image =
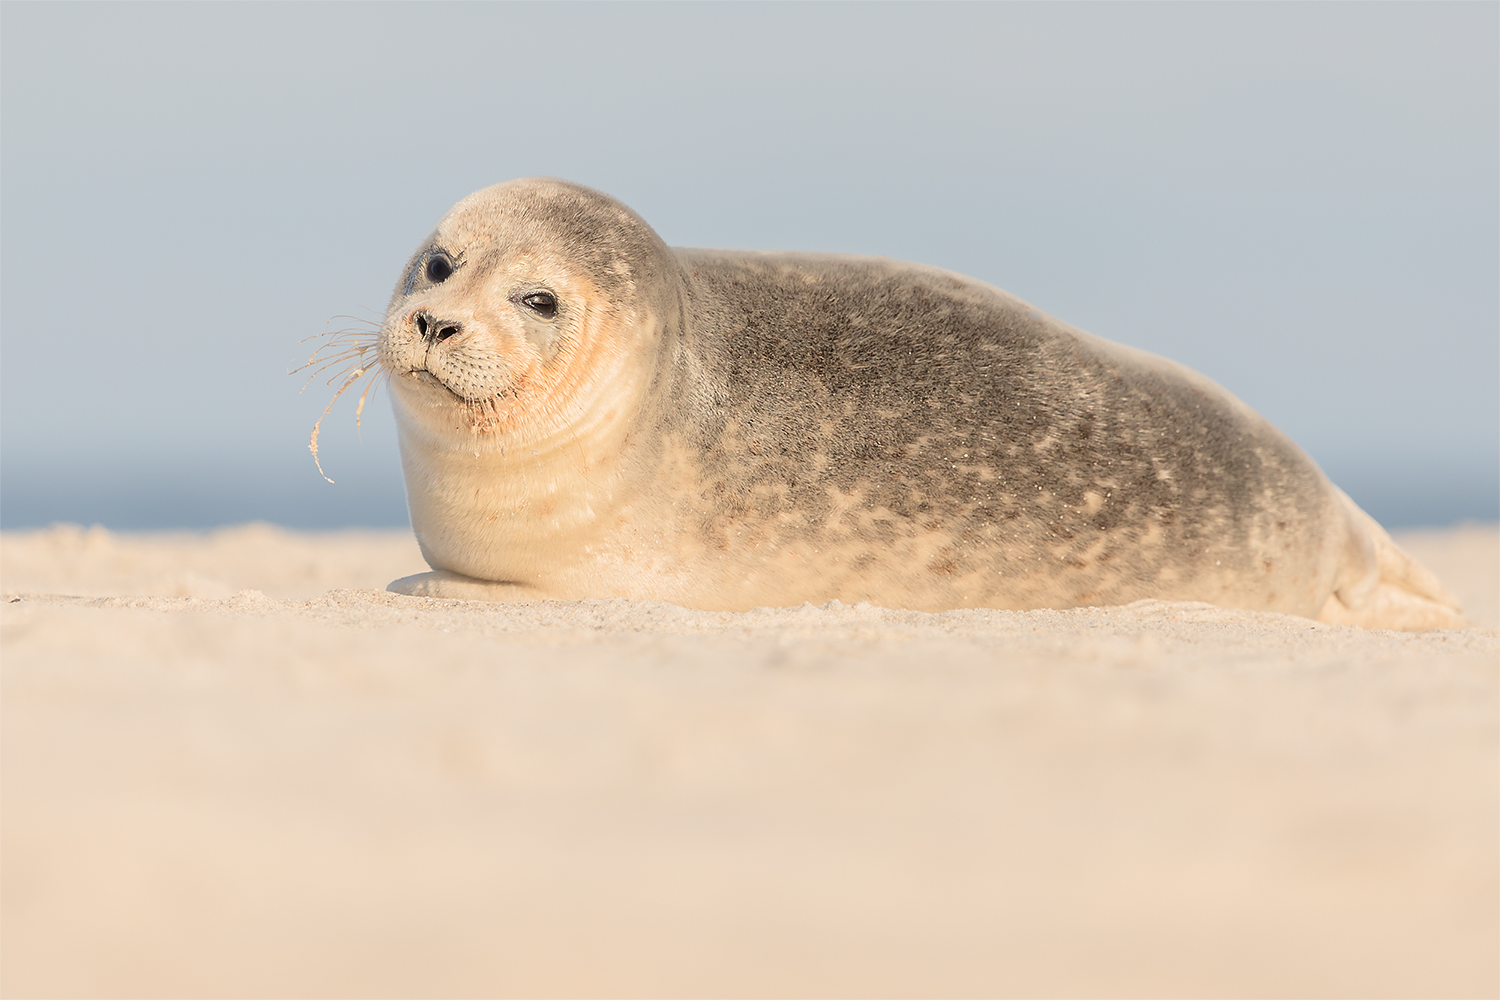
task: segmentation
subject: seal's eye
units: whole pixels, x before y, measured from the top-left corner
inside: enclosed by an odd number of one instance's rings
[[[557,303],[555,297],[551,294],[544,291],[525,295],[521,300],[528,308],[544,318],[552,319],[557,315]]]
[[[425,269],[425,274],[428,280],[434,283],[440,283],[447,279],[452,274],[454,269],[451,261],[446,256],[435,255],[426,262]]]

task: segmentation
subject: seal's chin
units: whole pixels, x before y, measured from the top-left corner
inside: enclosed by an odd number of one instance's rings
[[[440,391],[460,402],[472,402],[455,391],[432,372],[425,369],[416,369],[404,373],[404,377],[409,379],[422,386]]]

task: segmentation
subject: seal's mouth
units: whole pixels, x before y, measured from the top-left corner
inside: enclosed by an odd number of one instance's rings
[[[405,377],[415,380],[419,384],[435,389],[442,390],[461,402],[469,401],[455,391],[437,376],[427,369],[413,369],[404,373]]]
[[[493,405],[494,396],[478,397],[466,395],[447,383],[444,379],[428,369],[409,369],[402,376],[424,387],[439,391],[449,402],[456,403],[468,409]]]
[[[411,369],[404,374],[408,377],[416,379],[420,383],[436,388],[448,388],[445,384],[432,373],[425,369]]]

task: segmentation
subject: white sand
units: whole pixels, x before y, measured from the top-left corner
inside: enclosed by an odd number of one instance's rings
[[[1500,984],[1500,531],[1480,526],[1399,539],[1458,593],[1482,629],[1415,635],[1334,627],[1294,618],[1152,602],[1102,611],[922,614],[836,605],[721,615],[624,600],[501,606],[403,599],[372,588],[424,567],[404,533],[299,535],[253,526],[207,535],[125,537],[68,528],[0,537],[3,769],[0,858],[0,987],[6,995],[1223,995],[1496,996]]]

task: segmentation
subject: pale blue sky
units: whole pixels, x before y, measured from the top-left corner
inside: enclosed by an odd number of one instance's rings
[[[1500,516],[1500,59],[1500,8],[1493,4],[931,4],[743,5],[7,4],[0,11],[0,516],[7,529],[65,519],[122,528],[206,526],[260,518],[306,527],[405,523],[388,399],[377,399],[358,438],[349,404],[324,423],[322,457],[337,486],[322,482],[306,452],[307,434],[330,394],[284,374],[307,353],[296,343],[342,313],[379,317],[404,260],[450,204],[474,189],[515,176],[551,174],[598,187],[631,204],[672,244],[876,253],[938,265],[989,281],[1092,333],[1169,355],[1217,379],[1288,432],[1370,511],[1394,526]]]

